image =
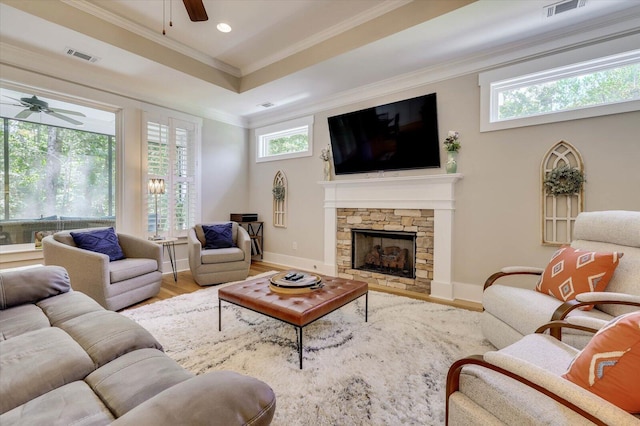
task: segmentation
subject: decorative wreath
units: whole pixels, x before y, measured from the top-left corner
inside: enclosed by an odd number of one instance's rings
[[[282,185],[277,185],[273,187],[272,192],[275,200],[278,201],[284,200],[285,196],[285,187]]]
[[[582,171],[569,165],[564,165],[555,168],[549,172],[544,181],[544,184],[547,194],[555,196],[562,195],[571,195],[579,193],[582,188],[585,178]]]

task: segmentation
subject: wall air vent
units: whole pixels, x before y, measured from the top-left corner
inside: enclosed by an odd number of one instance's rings
[[[574,10],[586,6],[587,0],[566,0],[564,1],[558,2],[544,7],[544,13],[547,18],[569,11]]]
[[[100,58],[97,57],[86,53],[80,52],[75,49],[67,47],[64,52],[68,55],[87,61],[93,63],[97,62]]]

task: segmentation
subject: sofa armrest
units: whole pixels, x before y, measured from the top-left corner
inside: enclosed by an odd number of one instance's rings
[[[635,419],[630,414],[571,382],[531,363],[503,353],[494,351],[488,352],[483,356],[476,355],[456,361],[450,368],[447,376],[446,395],[447,420],[449,416],[449,396],[459,390],[459,381],[462,368],[467,365],[477,365],[488,369],[517,381],[543,394],[573,411],[597,425],[617,424],[621,418],[627,418],[630,422]]]
[[[189,229],[187,237],[188,253],[189,264],[191,271],[196,271],[201,264],[201,259],[202,245],[200,241],[196,235],[195,229],[193,227]]]
[[[509,267],[504,267],[499,271],[491,275],[485,282],[483,290],[485,290],[500,278],[513,275],[542,275],[544,271],[544,268],[521,266],[511,266]]]
[[[250,263],[251,261],[251,239],[246,229],[238,225],[237,246],[244,252],[245,256],[245,262]]]
[[[41,266],[31,268],[23,269],[0,271],[0,310],[27,303],[34,303],[49,297],[68,292],[71,288],[68,273],[63,267],[57,266]]]
[[[118,233],[118,239],[121,247],[126,257],[135,258],[155,259],[158,264],[158,270],[162,269],[163,258],[162,245],[156,243],[145,239],[126,234],[122,234]]]
[[[584,306],[591,306],[597,304],[614,304],[640,307],[640,296],[611,292],[588,292],[584,293],[578,294],[575,299],[569,300],[565,302],[556,309],[552,316],[551,320],[564,320],[570,312]],[[554,334],[554,330],[552,330],[551,335],[559,339],[560,339],[560,334]]]
[[[81,291],[97,301],[106,300],[106,291],[105,286],[109,284],[109,259],[108,255],[78,248],[56,241],[52,236],[48,236],[43,239],[43,254],[45,265],[55,265],[64,267],[67,271],[70,279],[71,286],[74,290]]]
[[[595,333],[608,322],[597,318],[587,317],[570,317],[564,320],[557,320],[551,321],[543,325],[536,329],[535,333],[544,333],[548,330],[550,331],[550,335],[561,341],[561,336],[562,328],[566,328]]]
[[[158,426],[183,424],[222,425],[244,425],[261,426],[270,424],[275,411],[275,395],[268,385],[255,378],[228,371],[215,371],[186,380],[154,396],[117,419],[112,425],[117,426],[151,424]]]

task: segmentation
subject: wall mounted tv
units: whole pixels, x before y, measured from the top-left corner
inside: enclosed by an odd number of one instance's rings
[[[329,117],[328,122],[335,175],[409,169],[436,168],[440,167],[440,144],[438,138],[438,129],[436,93],[422,96],[335,116]]]

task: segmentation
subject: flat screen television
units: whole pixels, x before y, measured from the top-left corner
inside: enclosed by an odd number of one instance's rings
[[[436,93],[422,96],[330,117],[328,119],[331,147],[336,175],[408,169],[440,168],[440,144],[438,138],[438,129]]]

